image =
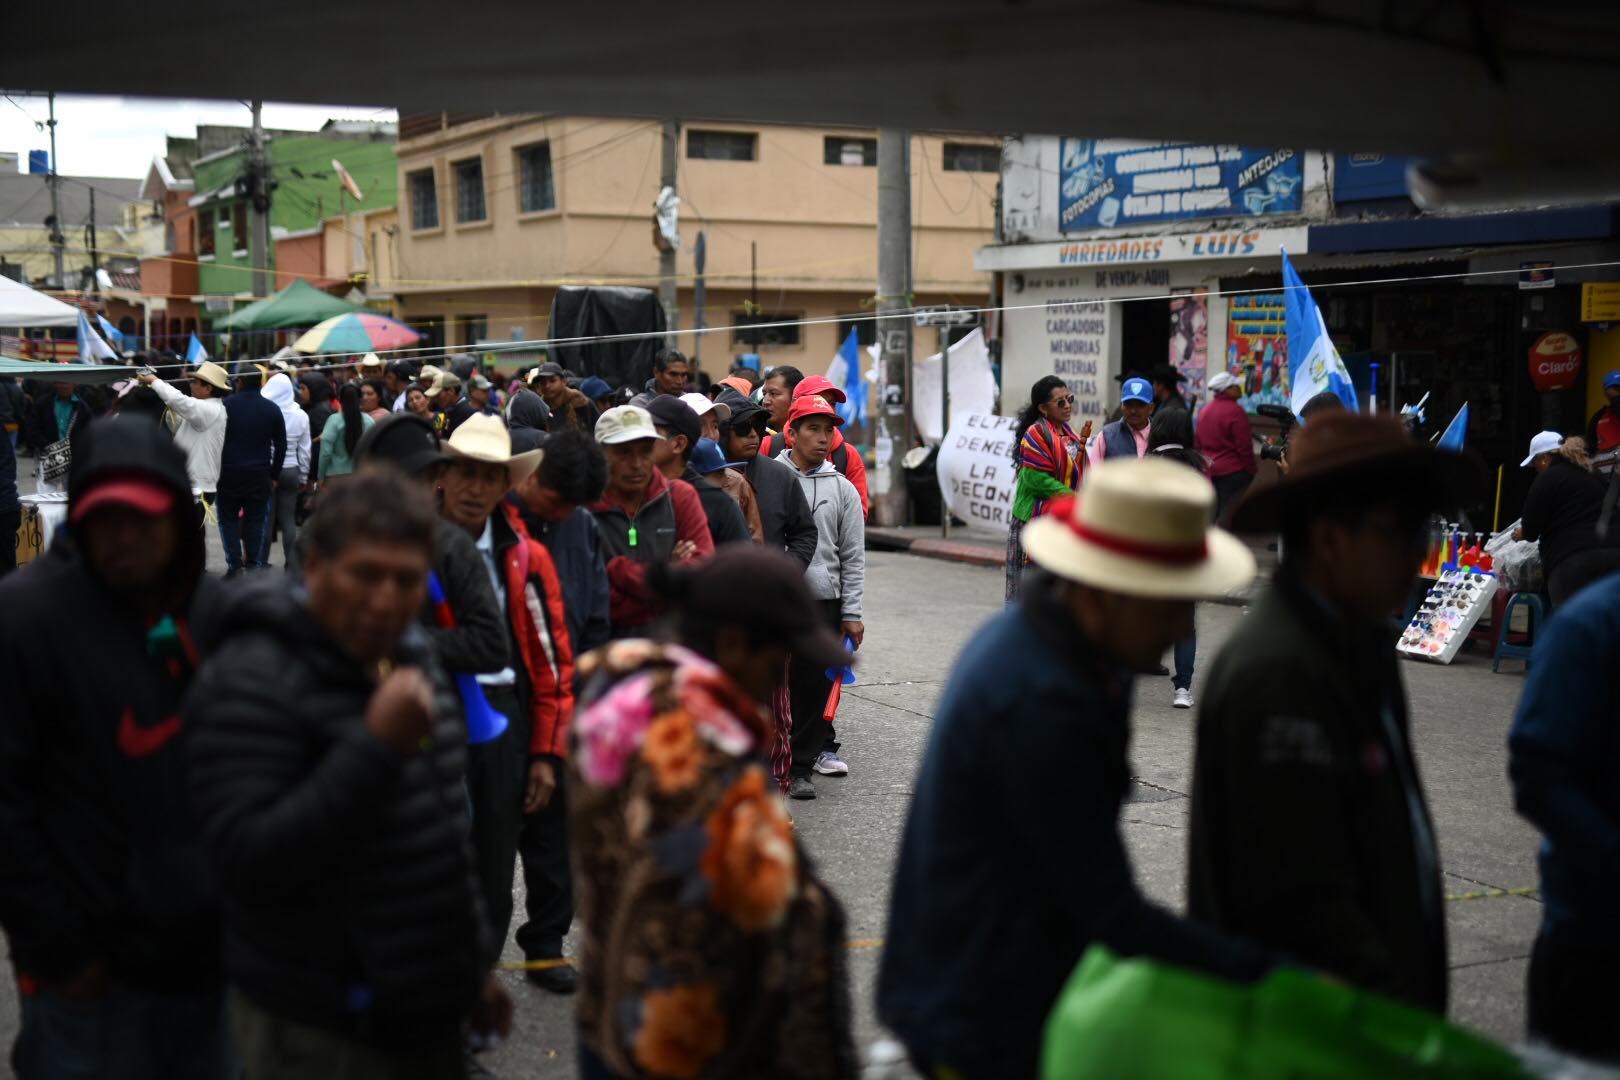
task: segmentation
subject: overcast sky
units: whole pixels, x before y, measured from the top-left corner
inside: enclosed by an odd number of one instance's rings
[[[59,171],[66,175],[143,178],[154,156],[162,152],[167,134],[193,136],[198,123],[246,125],[251,121],[248,106],[234,101],[57,95],[56,108]],[[7,91],[0,99],[0,151],[17,152],[22,170],[27,169],[27,151],[49,149],[49,133],[34,126],[48,117],[47,98]],[[263,120],[265,127],[315,131],[328,119],[395,120],[397,112],[389,108],[264,103]]]

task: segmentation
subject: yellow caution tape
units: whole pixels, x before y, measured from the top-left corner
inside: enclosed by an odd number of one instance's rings
[[[1508,889],[1491,888],[1480,891],[1448,895],[1444,898],[1449,902],[1478,900],[1496,898],[1534,896],[1540,891],[1538,886],[1527,886]]]

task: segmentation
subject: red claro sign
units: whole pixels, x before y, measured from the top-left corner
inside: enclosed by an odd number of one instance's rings
[[[1582,368],[1582,351],[1576,339],[1568,333],[1561,331],[1550,331],[1539,336],[1530,348],[1528,355],[1530,376],[1537,390],[1543,392],[1568,389],[1576,385]]]

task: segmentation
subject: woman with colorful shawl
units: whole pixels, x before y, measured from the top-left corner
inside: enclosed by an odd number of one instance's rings
[[[1018,597],[1026,559],[1021,542],[1022,528],[1041,512],[1047,500],[1076,491],[1085,465],[1083,445],[1092,428],[1089,420],[1078,437],[1070,426],[1075,398],[1065,382],[1056,376],[1045,376],[1033,385],[1030,402],[1019,416],[1013,453],[1016,482],[1007,549],[1005,602],[1012,604]]]

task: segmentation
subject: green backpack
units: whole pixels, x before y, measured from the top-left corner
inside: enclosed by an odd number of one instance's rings
[[[1041,1075],[1046,1080],[1131,1077],[1188,1080],[1282,1080],[1286,1078],[1438,1077],[1507,1078],[1529,1075],[1511,1053],[1428,1012],[1297,969],[1278,969],[1254,984],[1243,984],[1142,958],[1119,959],[1101,944],[1089,948],[1058,998],[1046,1024]]]

